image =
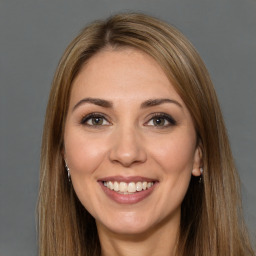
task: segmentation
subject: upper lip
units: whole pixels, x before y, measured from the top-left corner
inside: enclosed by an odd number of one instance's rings
[[[141,182],[145,181],[148,182],[153,182],[157,181],[156,179],[148,178],[149,177],[135,176],[131,176],[127,177],[123,176],[106,176],[108,177],[104,177],[97,180],[101,182],[108,181],[127,182],[125,183],[134,182]]]

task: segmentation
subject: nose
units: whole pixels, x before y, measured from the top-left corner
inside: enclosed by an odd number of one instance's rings
[[[119,163],[125,167],[129,167],[134,164],[142,163],[146,161],[147,157],[146,151],[145,151],[142,139],[141,139],[138,131],[136,131],[136,128],[120,128],[112,137],[113,141],[112,148],[111,148],[109,157],[111,162],[115,163]]]

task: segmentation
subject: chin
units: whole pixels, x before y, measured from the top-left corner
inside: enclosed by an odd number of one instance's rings
[[[105,228],[109,230],[112,233],[123,236],[132,236],[141,235],[148,232],[150,230],[150,226],[146,225],[144,225],[141,223],[139,223],[141,224],[136,226],[134,223],[131,225],[125,224],[125,223],[121,225],[106,225]]]
[[[139,216],[135,213],[120,213],[121,216],[116,216],[116,215],[111,218],[106,219],[102,219],[102,221],[97,221],[96,219],[97,226],[105,226],[103,227],[112,233],[114,233],[120,235],[128,236],[131,235],[141,235],[146,233],[153,229],[158,225],[159,221],[160,220],[154,220],[144,214],[141,217],[139,214]]]

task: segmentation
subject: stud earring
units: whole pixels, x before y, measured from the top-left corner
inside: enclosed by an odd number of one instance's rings
[[[67,173],[69,182],[71,182],[71,179],[70,170],[65,160],[65,166]]]

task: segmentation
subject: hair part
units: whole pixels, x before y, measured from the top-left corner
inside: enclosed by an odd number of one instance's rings
[[[204,169],[203,184],[198,184],[198,178],[192,177],[189,187],[181,207],[181,214],[180,235],[178,245],[178,255],[202,255],[206,256],[215,255],[254,255],[243,220],[239,190],[240,186],[219,104],[211,81],[205,65],[194,48],[182,34],[173,27],[159,20],[143,14],[135,14],[131,13],[115,15],[104,21],[96,21],[85,28],[69,45],[60,61],[53,81],[47,108],[42,142],[40,184],[40,188],[38,205],[39,223],[39,255],[64,255],[92,256],[100,255],[100,245],[94,218],[90,215],[77,198],[71,183],[67,180],[63,156],[63,145],[64,129],[73,81],[83,66],[89,61],[92,56],[105,49],[115,50],[125,47],[131,47],[146,53],[155,59],[161,67],[186,105],[193,119],[198,138],[198,143],[203,151],[203,165]]]

